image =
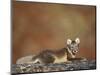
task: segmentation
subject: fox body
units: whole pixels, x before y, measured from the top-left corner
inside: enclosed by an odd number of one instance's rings
[[[74,58],[75,58],[78,51],[79,51],[79,47],[80,39],[78,38],[74,39],[76,40],[67,39],[67,43],[66,47],[56,51],[46,50],[43,51],[36,55],[37,56],[32,57],[32,61],[31,59],[32,63],[48,64],[49,63],[56,63],[69,62],[69,60],[67,59]]]
[[[33,64],[31,63],[35,64],[38,63],[42,64],[55,63],[63,63],[64,62],[69,63],[70,61],[68,60],[72,59],[71,60],[76,58],[76,54],[79,52],[79,48],[80,40],[79,38],[74,39],[76,40],[67,39],[66,46],[67,47],[57,50],[54,51],[53,49],[53,51],[48,49],[49,50],[45,50],[41,52],[36,55],[32,55],[23,57],[17,60],[16,64],[21,64],[28,63],[29,65],[29,63]],[[81,58],[78,59],[81,60]],[[83,58],[82,59],[83,61]]]

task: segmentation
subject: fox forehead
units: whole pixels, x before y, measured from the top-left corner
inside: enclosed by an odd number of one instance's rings
[[[72,40],[71,44],[80,44],[78,43],[74,40]]]

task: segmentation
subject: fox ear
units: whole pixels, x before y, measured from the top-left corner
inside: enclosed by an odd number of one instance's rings
[[[75,42],[79,44],[80,43],[80,39],[78,37],[77,39],[76,37]]]
[[[68,45],[71,44],[72,40],[71,39],[67,39],[67,43]]]

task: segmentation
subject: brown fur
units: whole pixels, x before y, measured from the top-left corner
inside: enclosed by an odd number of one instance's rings
[[[43,63],[56,63],[67,62],[68,60],[67,61],[67,56],[68,52],[66,48],[62,48],[62,49],[56,51],[46,50],[42,52],[39,53],[39,54],[32,58],[33,61],[38,58],[39,58],[40,61],[41,59]]]

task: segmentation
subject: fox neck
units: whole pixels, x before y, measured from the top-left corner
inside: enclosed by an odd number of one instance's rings
[[[67,52],[69,56],[70,54],[71,58],[75,58],[75,56],[69,48],[68,46],[67,48]]]

